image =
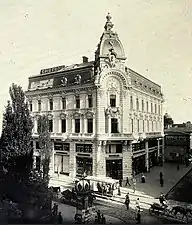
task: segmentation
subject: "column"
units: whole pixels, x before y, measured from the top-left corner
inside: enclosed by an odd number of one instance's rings
[[[108,116],[108,134],[111,134],[111,118],[112,117]]]
[[[80,116],[80,134],[82,134],[84,129],[83,130],[84,124],[83,116]]]
[[[34,120],[34,133],[37,133],[37,117],[35,117]]]
[[[149,151],[148,146],[148,142],[146,139],[145,146],[145,153],[146,151],[145,160],[145,164],[147,172],[149,171]]]
[[[127,177],[131,178],[132,174],[132,143],[127,141],[126,140],[123,144],[123,157],[122,162],[123,166],[122,164],[123,172],[123,180],[126,180]]]
[[[75,147],[76,147],[74,142],[71,142],[70,145],[70,165],[69,170],[70,176],[71,178],[75,178],[76,174],[76,154]]]
[[[84,133],[87,133],[87,119],[88,118],[84,117],[84,122],[83,120],[84,124]]]
[[[72,133],[75,133],[75,119],[73,118],[71,119],[72,125]]]
[[[96,132],[95,127],[96,124],[95,117],[93,117],[93,134],[97,133]]]
[[[103,148],[105,146],[102,146],[102,141],[99,141],[97,144],[96,162],[96,172],[97,176],[106,176],[106,161],[105,154]]]

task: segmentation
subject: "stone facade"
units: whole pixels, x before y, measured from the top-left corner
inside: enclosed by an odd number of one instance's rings
[[[95,53],[95,61],[89,62],[87,58],[83,56],[83,63],[69,66],[62,66],[41,70],[39,75],[30,77],[28,91],[26,92],[29,102],[30,109],[34,120],[34,130],[33,130],[35,150],[38,150],[38,141],[37,126],[39,115],[46,114],[50,121],[50,127],[51,137],[53,144],[53,155],[51,160],[50,171],[51,178],[58,180],[58,182],[81,175],[85,171],[88,175],[99,176],[108,176],[119,179],[132,176],[133,170],[137,173],[150,168],[150,157],[156,158],[162,154],[163,150],[163,145],[161,141],[163,134],[163,127],[162,110],[163,98],[160,86],[149,80],[125,66],[126,59],[123,47],[117,34],[112,30],[113,26],[110,15],[108,14],[104,32],[101,37],[99,44]],[[35,151],[34,157],[38,157],[38,151]],[[143,159],[144,156],[144,167],[141,166]],[[137,159],[142,159],[140,163]]]

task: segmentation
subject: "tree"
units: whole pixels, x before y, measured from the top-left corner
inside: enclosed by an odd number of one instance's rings
[[[47,184],[48,186],[49,180],[49,167],[51,155],[51,149],[52,149],[50,136],[49,127],[49,120],[47,116],[45,115],[41,116],[40,116],[38,120],[38,131],[39,137],[40,153],[42,161],[41,160],[42,164],[43,174],[43,178]]]
[[[166,129],[173,125],[174,121],[173,120],[168,114],[167,112],[164,116],[164,129]]]
[[[15,84],[12,84],[9,90],[11,101],[9,100],[3,116],[2,134],[0,143],[1,151],[1,163],[11,174],[17,176],[18,174],[19,179],[26,179],[29,175],[32,166],[33,160],[33,150],[31,145],[32,141],[32,130],[33,126],[32,119],[29,113],[28,105],[22,87]]]

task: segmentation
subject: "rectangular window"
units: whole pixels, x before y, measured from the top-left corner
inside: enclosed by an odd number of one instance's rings
[[[155,103],[155,115],[157,112],[157,105]]]
[[[41,157],[40,156],[36,156],[36,170],[39,171],[40,171],[41,165]]]
[[[144,100],[142,100],[142,112],[144,112]]]
[[[133,134],[134,130],[134,121],[135,120],[131,119],[131,128],[133,130],[131,130]]]
[[[147,101],[146,104],[146,111],[149,112],[149,105]]]
[[[160,116],[160,104],[158,107],[158,113]]]
[[[78,96],[76,96],[76,108],[80,108],[80,97]]]
[[[38,141],[36,141],[36,149],[40,149],[40,146]]]
[[[110,106],[112,107],[116,107],[116,95],[110,95]]]
[[[50,110],[53,110],[53,99],[50,99],[49,102],[49,106]]]
[[[93,95],[88,95],[88,107],[91,108],[93,107],[92,96]]]
[[[91,118],[87,120],[87,123],[88,127],[87,126],[88,130],[87,128],[88,133],[93,133],[93,119]]]
[[[49,132],[53,132],[53,120],[49,120]]]
[[[137,97],[136,100],[136,109],[139,110],[139,101]]]
[[[114,118],[112,118],[111,121],[111,133],[118,133],[118,120]]]
[[[62,98],[62,109],[66,109],[66,98]]]
[[[31,100],[29,103],[29,109],[32,113],[33,109],[33,105]]]
[[[130,107],[131,111],[133,108],[133,98],[134,97],[130,96]]]
[[[151,121],[152,125],[152,132],[154,129],[154,123],[155,122]]]
[[[80,133],[80,119],[75,119],[75,133]]]
[[[41,109],[41,100],[38,100],[38,110],[40,113]]]
[[[61,122],[61,129],[62,133],[66,133],[66,119],[62,119]]]
[[[149,121],[147,119],[147,130],[149,133]]]
[[[117,144],[116,147],[116,153],[122,153],[122,144]]]
[[[68,175],[69,175],[69,156],[62,155],[56,154],[55,153],[54,160],[54,172],[57,173]]]

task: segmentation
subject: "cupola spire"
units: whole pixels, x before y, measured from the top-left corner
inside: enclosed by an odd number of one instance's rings
[[[107,21],[104,27],[105,29],[105,31],[111,31],[114,25],[111,21],[111,17],[112,18],[109,12],[108,15],[106,17]]]

